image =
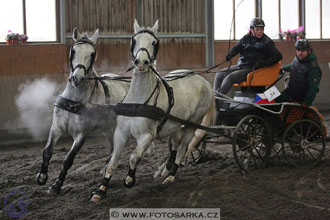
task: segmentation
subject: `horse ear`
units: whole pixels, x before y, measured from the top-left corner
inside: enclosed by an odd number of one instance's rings
[[[94,44],[96,44],[96,42],[99,36],[99,29],[96,29],[95,34],[94,32],[93,36],[90,37],[90,40],[93,41]]]
[[[155,34],[157,33],[158,29],[158,22],[160,21],[157,20],[154,25],[151,29]]]
[[[81,39],[81,36],[77,27],[75,27],[73,31],[73,33],[72,37],[74,41],[77,41],[80,37]]]
[[[141,27],[139,25],[137,20],[135,18],[134,20],[134,32],[137,33],[141,30]]]

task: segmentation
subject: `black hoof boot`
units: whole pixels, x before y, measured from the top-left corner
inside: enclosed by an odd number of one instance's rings
[[[40,185],[45,185],[47,181],[48,177],[48,174],[46,173],[38,173],[36,176],[36,180],[39,186]]]
[[[100,189],[97,189],[91,193],[91,201],[96,203],[97,202],[98,202],[105,198],[106,196],[106,191],[104,191]]]
[[[63,184],[61,180],[57,179],[52,185],[50,185],[48,192],[49,193],[54,193],[58,195],[60,194],[61,188]]]
[[[106,192],[100,189],[97,189],[91,193],[91,197],[94,197],[92,196],[97,195],[103,199],[105,198],[106,194]]]
[[[136,179],[134,175],[133,177],[130,178],[133,178],[132,183],[131,181],[128,185],[126,182],[126,178],[124,179],[123,184],[126,188],[131,188],[135,185],[136,181]]]
[[[127,177],[124,180],[123,183],[126,188],[130,188],[134,186],[136,182],[135,174],[136,170],[135,168],[133,171],[130,167],[129,169]],[[131,177],[132,179],[131,183],[127,184],[126,181],[126,179],[128,177]]]

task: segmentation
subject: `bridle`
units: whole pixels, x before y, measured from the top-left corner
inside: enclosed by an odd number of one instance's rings
[[[71,73],[72,73],[77,69],[79,68],[84,70],[84,77],[85,75],[85,78],[92,68],[96,57],[96,48],[94,43],[90,40],[86,38],[82,38],[82,39],[77,40],[72,46],[70,49],[69,58],[69,68]],[[82,64],[78,64],[75,66],[73,66],[72,62],[74,58],[75,52],[73,48],[75,48],[73,47],[80,44],[87,44],[91,45],[94,49],[94,52],[91,53],[91,60],[90,64],[88,68],[84,65]],[[70,76],[69,81],[73,80],[72,79],[72,76]]]
[[[131,46],[131,55],[134,63],[135,63],[137,54],[141,51],[145,51],[147,53],[149,61],[149,64],[153,64],[156,59],[159,48],[159,40],[153,32],[154,31],[152,31],[148,29],[143,29],[132,36],[130,44]],[[134,56],[134,50],[136,43],[135,37],[140,34],[143,34],[141,33],[146,33],[151,35],[155,38],[156,42],[153,42],[153,44],[154,48],[153,53],[151,57],[149,52],[146,48],[142,48],[138,49],[138,50]]]
[[[156,109],[163,111],[156,106],[159,93],[160,89],[160,81],[164,86],[166,90],[168,97],[168,107],[166,113],[169,115],[172,108],[174,104],[174,100],[173,89],[169,85],[164,78],[161,77],[152,64],[155,62],[159,48],[159,40],[154,33],[154,32],[148,29],[143,29],[132,36],[131,41],[131,54],[134,64],[137,65],[136,61],[136,57],[139,51],[145,51],[147,54],[149,59],[149,63],[147,64],[155,75],[157,76],[157,83],[153,91],[147,100],[142,105],[142,109],[150,108],[149,102],[154,94],[156,94],[155,102],[152,107],[153,108],[151,112],[152,117],[158,119],[162,118],[160,123],[157,128],[157,132],[158,134],[166,122],[168,118],[167,117],[161,118],[157,113]],[[136,43],[135,37],[141,33],[146,33],[151,35],[157,40],[153,43],[154,49],[151,57],[149,51],[145,48],[139,48],[134,56],[134,50]],[[125,106],[129,108],[135,108],[142,104],[132,103],[118,103],[117,105],[119,109],[120,105]],[[123,114],[121,108],[117,114]],[[132,115],[136,115],[135,111]],[[150,115],[147,117],[151,117]]]

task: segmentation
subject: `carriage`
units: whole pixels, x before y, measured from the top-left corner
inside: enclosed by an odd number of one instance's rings
[[[222,122],[213,128],[219,129],[219,132],[208,132],[200,142],[198,149],[199,153],[198,157],[202,156],[208,143],[219,144],[232,144],[233,155],[238,165],[244,174],[251,169],[261,168],[266,166],[271,158],[281,155],[286,159],[289,164],[295,167],[312,167],[316,165],[321,161],[325,151],[327,136],[327,130],[324,123],[322,114],[313,106],[306,108],[297,103],[277,103],[257,104],[256,101],[257,94],[265,90],[266,87],[271,87],[282,78],[280,62],[269,67],[265,67],[248,74],[246,81],[233,86],[240,87],[240,91],[236,91],[233,99],[222,94],[216,92],[216,99],[221,100],[222,104],[219,110],[218,121]],[[192,154],[194,161],[200,159]],[[226,137],[219,140],[219,136]]]

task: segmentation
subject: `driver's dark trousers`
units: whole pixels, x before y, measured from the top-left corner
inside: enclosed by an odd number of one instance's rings
[[[227,94],[232,87],[234,83],[240,83],[246,81],[247,75],[247,74],[253,70],[253,67],[245,67],[241,68],[237,65],[232,65],[234,66],[230,66],[230,68],[225,68],[216,73],[216,75],[214,79],[213,90],[219,92],[223,94]],[[217,111],[221,107],[222,103],[220,100],[216,100]]]

